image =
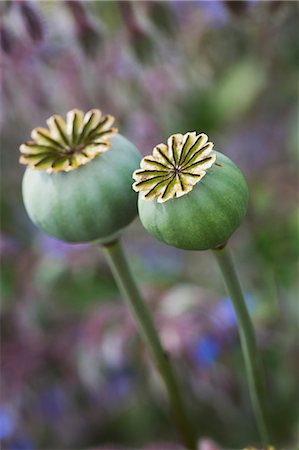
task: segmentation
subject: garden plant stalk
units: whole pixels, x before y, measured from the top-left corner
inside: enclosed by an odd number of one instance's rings
[[[229,294],[234,306],[237,316],[242,350],[244,359],[250,395],[256,419],[258,429],[264,446],[269,445],[269,435],[267,429],[263,400],[263,385],[261,361],[258,353],[254,329],[252,323],[249,313],[247,309],[242,290],[233,261],[232,257],[229,250],[226,245],[213,250],[219,265]]]
[[[159,337],[149,310],[142,299],[132,275],[120,242],[117,240],[109,244],[103,246],[104,252],[121,293],[126,301],[129,308],[136,321],[140,333],[144,341],[147,345],[156,364],[165,385],[169,398],[172,407],[174,419],[180,432],[186,446],[190,450],[196,450],[196,444],[192,428],[187,416],[183,400],[168,356],[162,347]]]

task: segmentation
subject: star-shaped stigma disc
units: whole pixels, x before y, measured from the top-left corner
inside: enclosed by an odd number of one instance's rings
[[[173,198],[180,197],[190,192],[197,183],[205,176],[206,172],[214,163],[216,159],[216,154],[212,153],[213,143],[208,142],[208,137],[203,133],[197,135],[195,131],[184,134],[175,134],[169,137],[167,141],[167,145],[162,143],[156,146],[153,150],[153,154],[143,158],[140,165],[140,169],[135,171],[133,175],[135,182],[133,185],[134,190],[141,193],[143,199],[150,200],[156,199],[160,204]]]
[[[20,158],[20,163],[29,165],[33,169],[44,170],[50,173],[61,171],[69,171],[77,169],[78,167],[87,163],[100,153],[107,151],[111,145],[109,139],[117,133],[117,129],[112,127],[115,119],[110,115],[103,116],[100,110],[96,109],[91,110],[85,114],[81,110],[75,109],[68,112],[65,122],[60,115],[52,115],[47,121],[48,129],[44,128],[36,128],[32,131],[31,136],[32,140],[25,143],[20,146],[20,150],[22,154]]]

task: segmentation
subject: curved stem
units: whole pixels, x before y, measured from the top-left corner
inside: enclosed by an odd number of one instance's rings
[[[155,361],[165,385],[173,411],[174,418],[187,448],[191,450],[196,450],[196,445],[191,426],[187,417],[185,409],[178,385],[167,354],[163,349],[151,315],[146,305],[143,301],[133,278],[123,251],[119,241],[115,241],[110,244],[103,246],[104,251],[113,274],[120,290],[128,306],[136,321],[140,334],[150,350],[152,356]]]
[[[255,334],[251,319],[247,309],[241,287],[234,265],[231,255],[226,245],[213,250],[219,265],[229,294],[234,306],[237,315],[241,344],[245,365],[250,395],[256,419],[258,429],[262,440],[262,444],[266,446],[269,445],[269,437],[267,429],[263,404],[263,384],[260,359],[257,348]]]

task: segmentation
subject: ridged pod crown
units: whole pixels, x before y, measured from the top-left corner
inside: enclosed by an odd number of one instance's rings
[[[175,134],[169,137],[166,144],[160,144],[155,147],[152,154],[144,157],[141,162],[140,168],[133,173],[134,180],[133,189],[139,193],[139,216],[146,229],[158,239],[170,245],[180,248],[194,250],[202,250],[219,246],[226,242],[233,232],[240,224],[246,212],[248,197],[248,191],[246,183],[240,171],[230,159],[220,153],[213,150],[213,143],[209,142],[207,135],[203,133],[189,132],[185,134]]]
[[[48,128],[35,128],[30,135],[32,139],[20,146],[21,155],[20,162],[28,166],[23,179],[23,196],[26,209],[33,222],[47,233],[67,242],[87,242],[96,240],[103,243],[113,239],[127,225],[133,220],[137,213],[137,196],[131,188],[131,174],[140,161],[140,155],[135,146],[119,134],[117,129],[113,127],[114,117],[110,115],[103,115],[99,109],[91,110],[85,114],[77,108],[67,113],[66,120],[58,115],[53,115],[47,120]]]
[[[31,137],[33,139],[19,146],[22,154],[20,158],[20,163],[27,164],[32,168],[40,170],[45,170],[50,173],[73,170],[87,163],[100,153],[107,151],[111,146],[109,139],[117,133],[117,128],[112,128],[115,118],[110,115],[102,115],[101,111],[97,109],[93,109],[85,114],[81,110],[75,109],[67,113],[66,122],[60,115],[53,115],[47,121],[48,129],[39,127],[32,130]]]
[[[147,156],[141,161],[141,169],[134,172],[133,177],[136,181],[133,185],[134,190],[141,193],[142,199],[156,199],[160,204],[173,198],[180,197],[190,192],[193,188],[206,174],[206,170],[212,166],[216,159],[216,155],[212,153],[213,145],[205,134],[196,135],[196,132],[184,134],[176,134],[169,137],[167,145],[162,143],[156,146],[153,151],[153,155]]]

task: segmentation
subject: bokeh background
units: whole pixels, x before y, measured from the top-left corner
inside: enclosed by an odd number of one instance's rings
[[[24,1],[1,1],[1,148],[2,267],[0,443],[4,450],[104,448],[108,444],[113,448],[179,449],[178,438],[169,417],[167,402],[157,376],[120,296],[101,252],[87,245],[66,245],[42,234],[30,222],[22,205],[21,182],[24,168],[18,164],[18,146],[29,138],[31,128],[42,125],[52,113],[64,114],[75,106],[86,111],[94,107],[115,115],[121,132],[134,142],[143,154],[151,153],[153,147],[174,132],[205,131],[217,149],[231,157],[245,173],[250,189],[250,203],[246,220],[231,241],[249,307],[254,320],[266,374],[267,408],[274,445],[278,448],[297,448],[299,437],[298,287],[296,273],[298,266],[298,72],[299,62],[298,3],[286,1],[156,1],[32,2]],[[126,231],[123,239],[132,268],[153,313],[163,341],[176,367],[198,436],[205,437],[205,449],[228,448],[241,448],[259,441],[248,396],[235,316],[213,257],[209,252],[185,252],[168,247],[150,237],[137,220]]]

